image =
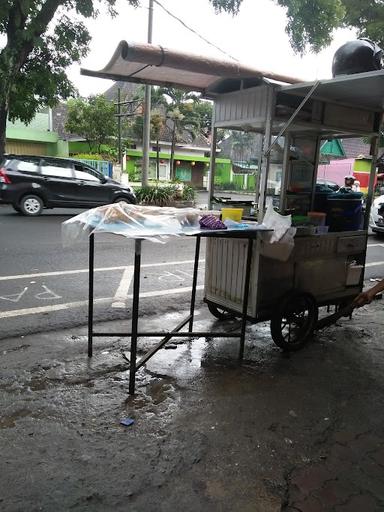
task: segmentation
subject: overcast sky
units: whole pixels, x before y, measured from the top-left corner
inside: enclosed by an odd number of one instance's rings
[[[263,70],[268,70],[309,80],[331,77],[331,65],[333,55],[337,48],[347,41],[355,38],[355,34],[348,30],[337,31],[332,45],[318,55],[308,54],[302,58],[294,53],[289,44],[289,39],[285,32],[285,11],[271,0],[244,0],[238,15],[234,17],[227,14],[216,14],[208,0],[159,0],[161,4],[207,39],[241,62]],[[148,0],[141,0],[141,7],[135,9],[122,0],[117,1],[118,16],[112,19],[103,13],[97,20],[86,20],[92,36],[89,55],[80,65],[85,68],[99,70],[107,64],[120,40],[136,42],[147,42]],[[158,5],[154,4],[153,43],[186,52],[208,55],[225,60],[230,59],[200,39],[163,11]],[[68,74],[83,96],[103,92],[113,83],[103,79],[80,76],[80,66],[76,65],[70,68]]]

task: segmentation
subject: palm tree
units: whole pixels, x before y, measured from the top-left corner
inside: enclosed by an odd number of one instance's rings
[[[188,135],[194,140],[201,129],[201,121],[198,112],[194,110],[194,106],[200,102],[200,98],[196,94],[169,87],[160,88],[159,92],[165,97],[167,104],[166,118],[170,121],[171,135],[170,175],[171,179],[175,179],[175,173],[174,158],[176,143],[181,141]]]

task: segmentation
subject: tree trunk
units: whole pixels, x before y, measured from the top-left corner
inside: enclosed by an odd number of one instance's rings
[[[156,172],[157,180],[161,179],[160,178],[160,167],[159,169],[160,164],[160,160],[159,156],[160,152],[159,143],[159,139],[157,136],[156,143]]]
[[[171,150],[170,163],[170,178],[172,181],[175,177],[174,161],[174,157],[176,141],[176,124],[174,120],[174,122],[172,134]]]
[[[8,114],[5,104],[5,102],[2,102],[4,103],[0,105],[0,155],[4,154],[5,153],[6,133],[7,113]]]

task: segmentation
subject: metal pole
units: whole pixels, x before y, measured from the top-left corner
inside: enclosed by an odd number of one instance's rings
[[[133,291],[133,305],[132,312],[131,335],[130,363],[129,382],[129,394],[135,394],[135,389],[136,364],[137,350],[138,328],[139,303],[140,283],[141,253],[142,239],[137,239],[135,242],[134,276]]]
[[[151,85],[145,85],[144,112],[143,135],[143,154],[142,177],[142,186],[148,186],[149,155],[150,135],[150,121],[151,99]],[[149,0],[148,32],[148,36],[147,39],[148,43],[152,43],[153,10],[153,0]]]
[[[239,359],[242,360],[244,353],[245,337],[248,309],[249,289],[251,273],[252,263],[253,243],[253,239],[249,237],[248,241],[247,254],[245,274],[244,284],[243,301],[242,313],[241,328],[240,343],[239,352]]]
[[[196,294],[196,290],[198,274],[199,257],[200,251],[200,236],[198,235],[196,236],[195,257],[193,274],[192,291],[191,296],[190,313],[189,332],[192,332],[193,328],[194,314],[195,308]]]
[[[211,144],[210,163],[208,181],[208,208],[212,210],[212,200],[214,193],[214,181],[216,162],[216,156],[217,134],[217,128],[214,127],[214,122],[215,116],[213,111],[212,124],[212,133]]]
[[[93,353],[93,314],[94,292],[94,234],[92,233],[89,237],[89,280],[88,303],[88,357],[92,357]]]
[[[370,151],[372,158],[370,176],[367,196],[366,201],[363,229],[367,230],[369,226],[370,213],[373,197],[374,188],[374,184],[376,176],[377,158],[378,151],[379,145],[379,136],[375,136],[371,142],[371,151]]]
[[[119,163],[122,167],[122,157],[121,136],[121,90],[122,89],[118,88],[118,97],[117,101],[118,109],[117,107],[118,115],[118,157]]]

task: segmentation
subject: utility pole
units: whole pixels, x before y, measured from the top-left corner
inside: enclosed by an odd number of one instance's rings
[[[149,157],[150,133],[151,95],[151,86],[146,84],[145,88],[144,111],[143,136],[143,154],[142,177],[142,186],[148,186]],[[148,30],[147,42],[152,44],[153,9],[153,0],[149,0]]]
[[[117,104],[118,110],[117,114],[118,118],[117,117],[118,125],[118,157],[119,163],[122,167],[122,161],[121,132],[121,90],[119,86],[118,91],[118,95]]]

